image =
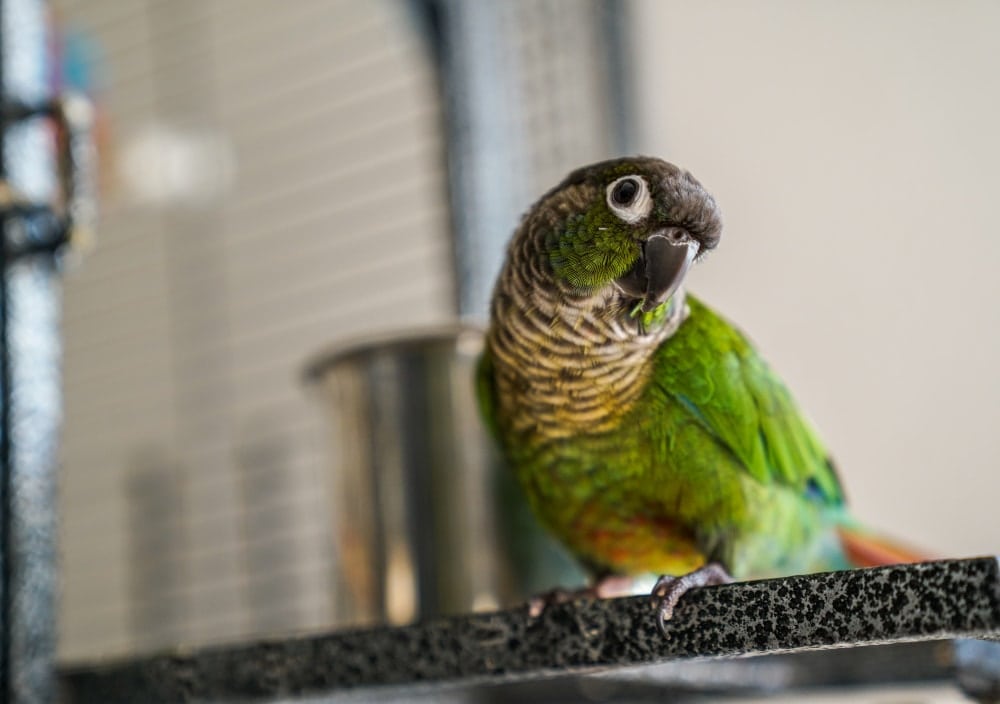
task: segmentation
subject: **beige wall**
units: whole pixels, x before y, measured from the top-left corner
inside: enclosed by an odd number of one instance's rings
[[[1000,552],[1000,364],[1000,312],[1000,168],[1000,4],[993,2],[850,2],[639,0],[634,4],[642,130],[639,148],[688,166],[718,197],[727,225],[721,249],[696,271],[692,288],[749,331],[807,408],[835,453],[856,511],[864,520],[948,555]]]

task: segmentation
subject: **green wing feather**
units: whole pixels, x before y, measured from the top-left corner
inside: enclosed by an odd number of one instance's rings
[[[688,410],[720,444],[734,455],[751,475],[762,483],[787,487],[821,503],[838,506],[843,503],[843,491],[827,452],[780,379],[774,374],[743,335],[701,302],[689,295],[690,316],[675,334],[658,352],[655,381],[660,390]]]

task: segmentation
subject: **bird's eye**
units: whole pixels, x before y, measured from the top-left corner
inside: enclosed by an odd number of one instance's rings
[[[648,215],[652,207],[652,201],[646,180],[637,174],[618,178],[607,187],[607,201],[610,208],[618,217],[629,223],[635,223]]]
[[[622,206],[628,206],[639,192],[639,183],[633,178],[626,178],[617,182],[612,191],[612,198],[617,205]]]

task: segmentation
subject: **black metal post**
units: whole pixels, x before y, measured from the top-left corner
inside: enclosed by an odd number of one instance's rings
[[[45,8],[42,0],[0,0],[0,95],[3,107],[0,123],[0,385],[3,394],[0,418],[0,617],[3,626],[0,641],[0,700],[18,704],[49,702],[55,699],[54,658],[55,654],[56,542],[55,499],[56,440],[60,417],[58,316],[60,291],[56,268],[54,243],[63,241],[67,230],[52,206],[57,194],[57,162],[53,139],[56,110],[51,94]]]

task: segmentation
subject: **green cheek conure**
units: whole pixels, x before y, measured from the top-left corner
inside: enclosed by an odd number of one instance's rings
[[[660,159],[636,157],[603,162],[576,170],[532,207],[513,236],[493,297],[486,348],[479,369],[478,387],[486,419],[539,520],[594,574],[596,594],[613,578],[650,573],[673,575],[658,582],[661,627],[687,588],[730,580],[907,561],[917,557],[860,529],[847,512],[842,489],[826,448],[784,385],[742,333],[682,287],[689,267],[719,243],[722,225],[717,205],[693,175]]]

